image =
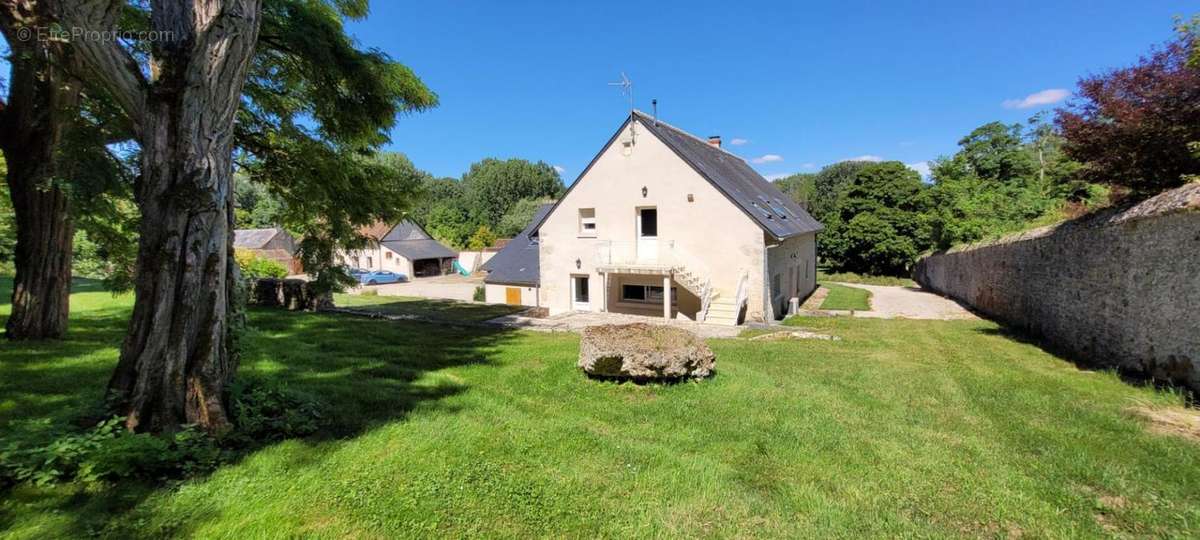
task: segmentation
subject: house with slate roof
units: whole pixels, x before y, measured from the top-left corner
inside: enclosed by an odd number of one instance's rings
[[[234,244],[235,249],[249,251],[261,258],[273,260],[286,268],[289,274],[299,274],[303,272],[302,265],[296,256],[297,244],[292,235],[282,228],[264,228],[260,229],[235,229]]]
[[[436,241],[422,227],[411,221],[405,220],[395,225],[379,223],[361,228],[359,233],[368,239],[368,246],[359,250],[342,250],[337,255],[344,265],[365,270],[388,270],[402,274],[408,277],[426,277],[446,274],[451,271],[451,265],[458,254]]]
[[[776,319],[785,314],[792,299],[803,300],[816,288],[816,234],[823,226],[754,170],[741,158],[721,148],[719,136],[703,140],[637,110],[630,114],[559,201],[529,226],[526,245],[510,257],[523,261],[516,265],[493,262],[494,283],[532,284],[537,290],[537,302],[554,314],[575,311],[631,313],[730,325]],[[536,262],[530,257],[535,246],[538,254]]]
[[[537,209],[532,220],[521,233],[506,242],[502,249],[479,268],[487,274],[484,280],[485,286],[485,301],[489,303],[499,303],[537,307],[541,306],[540,292],[539,247],[536,238],[531,237],[532,228],[551,210],[553,204],[544,204]]]

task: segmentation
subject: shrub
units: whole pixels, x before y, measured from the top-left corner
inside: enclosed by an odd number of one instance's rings
[[[482,302],[486,300],[486,291],[484,286],[477,286],[474,291],[473,296],[473,300],[478,302]]]
[[[130,433],[124,426],[124,418],[114,416],[81,433],[72,433],[62,427],[45,424],[38,426],[24,425],[25,436],[0,448],[0,484],[29,483],[42,486],[72,480],[87,483],[116,480],[126,478],[152,478],[183,473],[188,475],[211,470],[220,462],[220,452],[215,439],[194,427],[166,436]]]
[[[250,379],[237,379],[232,386],[230,399],[235,430],[229,435],[233,444],[248,445],[310,435],[318,430],[322,422],[320,402],[313,397],[293,391],[282,385]]]
[[[468,249],[475,251],[480,251],[489,246],[493,245],[497,239],[497,235],[486,225],[481,225],[467,241]]]
[[[285,278],[288,274],[288,269],[279,263],[272,260],[260,257],[252,251],[239,249],[235,251],[235,258],[241,270],[243,277],[247,279],[272,278]]]
[[[239,380],[233,385],[231,396],[235,430],[219,439],[192,425],[172,434],[158,435],[130,432],[124,427],[124,417],[111,417],[82,432],[46,421],[16,423],[10,426],[16,434],[0,447],[0,487],[24,483],[42,486],[73,481],[89,484],[131,478],[153,479],[169,477],[186,477],[209,472],[242,451],[281,439],[311,435],[321,426],[320,408],[316,400],[278,385]]]

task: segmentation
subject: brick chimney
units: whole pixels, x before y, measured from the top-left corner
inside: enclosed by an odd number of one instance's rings
[[[708,140],[708,144],[709,144],[717,148],[721,148],[721,138],[718,134],[713,136],[709,136]]]

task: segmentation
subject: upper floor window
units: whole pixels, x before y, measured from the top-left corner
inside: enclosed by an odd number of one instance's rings
[[[579,235],[582,236],[592,237],[596,236],[596,227],[595,208],[581,208],[579,211]]]

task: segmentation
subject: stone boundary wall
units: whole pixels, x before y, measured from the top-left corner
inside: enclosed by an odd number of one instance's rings
[[[248,304],[253,306],[281,308],[293,311],[317,311],[333,307],[332,294],[328,292],[320,293],[313,291],[310,282],[298,279],[287,279],[261,278],[252,281],[249,293]]]
[[[1013,235],[997,241],[957,248],[920,259],[914,270],[914,279],[923,287],[955,299],[986,316],[1039,338],[1075,360],[1093,366],[1116,367],[1200,391],[1200,184],[1193,183],[1128,207],[1107,210],[1062,224]]]

